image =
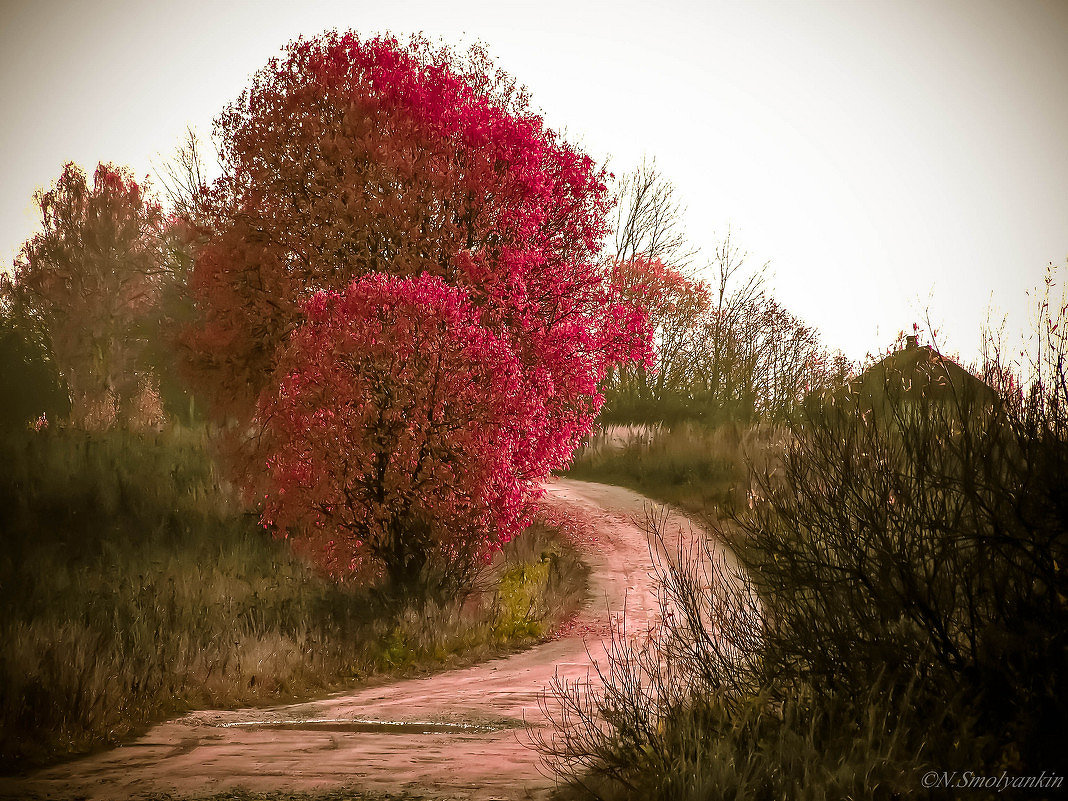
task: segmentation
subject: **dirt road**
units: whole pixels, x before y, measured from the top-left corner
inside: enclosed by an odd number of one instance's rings
[[[553,785],[531,744],[531,729],[548,723],[537,702],[556,672],[572,681],[586,679],[592,657],[603,656],[603,645],[626,603],[627,631],[643,630],[655,614],[649,550],[640,526],[647,501],[635,493],[616,487],[560,479],[546,488],[556,502],[569,505],[594,523],[594,542],[589,544],[591,600],[567,633],[523,653],[436,675],[363,689],[314,702],[264,709],[196,712],[154,727],[133,743],[36,773],[19,781],[0,779],[0,796],[107,799],[132,798],[153,792],[200,796],[231,789],[312,791],[344,788],[411,793],[445,799],[545,799]],[[672,538],[690,530],[686,522],[678,518],[668,527]]]

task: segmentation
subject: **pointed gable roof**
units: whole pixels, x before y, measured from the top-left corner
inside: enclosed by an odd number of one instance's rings
[[[951,359],[944,356],[930,346],[919,346],[911,336],[907,346],[887,356],[866,370],[850,383],[850,391],[872,405],[888,400],[901,398],[918,401],[926,399],[948,402],[965,400],[984,403],[993,402],[996,396],[992,388]]]

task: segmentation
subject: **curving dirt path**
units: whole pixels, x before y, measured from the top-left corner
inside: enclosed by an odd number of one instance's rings
[[[657,607],[650,574],[652,566],[646,537],[640,527],[648,500],[623,488],[561,479],[546,487],[551,497],[594,523],[593,542],[585,544],[590,568],[591,600],[565,634],[521,653],[436,675],[367,688],[313,702],[262,709],[196,712],[156,726],[135,742],[17,779],[0,779],[0,796],[105,799],[133,798],[152,792],[202,796],[230,789],[316,791],[345,788],[423,795],[451,799],[539,799],[547,797],[554,784],[532,747],[529,728],[548,725],[538,701],[556,672],[572,681],[586,679],[592,658],[605,654],[603,648],[626,603],[627,630],[640,632],[653,622]],[[675,516],[668,527],[668,542],[689,532],[688,520]]]

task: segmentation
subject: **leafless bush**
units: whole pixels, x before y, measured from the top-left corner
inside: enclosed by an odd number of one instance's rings
[[[1064,773],[1068,742],[1063,721],[1068,720],[1068,481],[1068,304],[1047,304],[1032,365],[987,364],[992,388],[934,355],[903,370],[895,359],[838,392],[811,400],[793,415],[781,463],[757,477],[749,500],[720,533],[742,544],[748,577],[733,593],[709,552],[677,552],[657,563],[664,625],[640,639],[614,638],[603,665],[587,684],[554,687],[554,736],[542,745],[555,769],[597,796],[671,799],[888,797],[917,790],[920,769]],[[755,629],[747,600],[757,595],[761,614]]]
[[[557,678],[543,704],[555,727],[538,745],[553,768],[571,781],[586,784],[608,781],[635,791],[642,779],[631,774],[638,764],[648,773],[650,759],[662,767],[678,756],[670,735],[680,719],[705,715],[712,702],[732,706],[756,692],[759,674],[760,606],[751,583],[722,548],[695,531],[673,543],[666,536],[669,512],[662,507],[647,510],[646,524],[659,592],[659,620],[644,631],[627,631],[625,609],[622,628],[614,628],[603,654],[590,654],[595,666],[586,681],[572,682]]]

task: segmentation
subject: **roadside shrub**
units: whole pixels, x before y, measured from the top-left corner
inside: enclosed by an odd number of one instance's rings
[[[964,386],[950,402],[890,396],[884,413],[849,404],[809,410],[794,426],[795,441],[788,448],[781,477],[764,483],[754,510],[737,521],[749,546],[761,554],[752,567],[767,590],[768,636],[766,681],[787,691],[802,683],[820,698],[859,697],[881,676],[902,686],[916,681],[915,713],[950,714],[947,731],[932,740],[931,748],[953,743],[957,719],[976,716],[977,736],[988,741],[984,766],[1040,772],[1061,759],[1068,705],[1064,698],[1068,579],[1063,569],[1068,530],[1062,478],[1049,470],[1065,458],[1068,440],[1055,436],[1056,420],[1036,421],[1037,409],[1010,397],[991,404]]]
[[[827,700],[798,684],[795,695],[784,695],[768,684],[762,663],[768,641],[762,602],[752,582],[721,544],[697,534],[676,549],[664,542],[667,514],[661,508],[647,517],[660,593],[660,623],[646,632],[617,631],[589,682],[556,682],[542,703],[554,726],[537,743],[551,768],[566,782],[562,798],[697,800],[710,799],[833,799],[849,797],[889,797],[919,786],[926,730],[897,725],[915,693],[911,686],[898,695],[888,694],[881,678],[858,699],[843,697]]]
[[[757,476],[748,498],[715,532],[740,555],[746,573],[734,573],[709,543],[660,563],[663,626],[637,642],[621,640],[591,686],[556,687],[557,729],[544,748],[556,769],[600,798],[804,798],[887,797],[922,793],[922,770],[1065,774],[1068,658],[1068,481],[1068,346],[1066,305],[1044,320],[1035,363],[1022,369],[994,361],[984,372],[994,389],[930,359],[925,377],[889,374],[880,380],[880,398],[849,390],[809,401],[792,420],[781,463]],[[759,597],[759,615],[747,612]]]

